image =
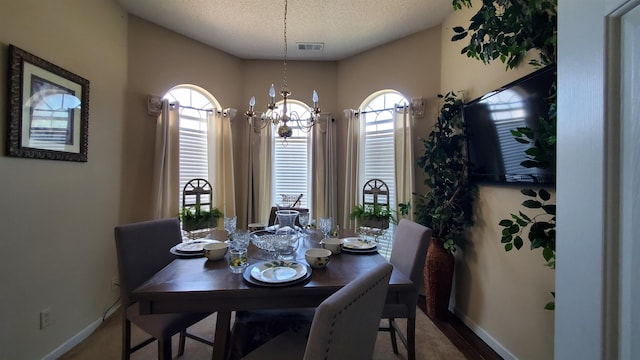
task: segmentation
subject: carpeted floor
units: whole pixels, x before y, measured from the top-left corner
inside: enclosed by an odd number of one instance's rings
[[[102,324],[84,341],[64,355],[59,359],[72,360],[108,360],[119,359],[121,355],[121,323],[120,315],[117,311]],[[416,359],[445,360],[466,359],[463,355],[420,309],[417,309],[416,330]],[[396,359],[407,359],[406,351],[399,341],[399,355],[393,354],[388,332],[379,332],[373,359],[377,360]],[[206,345],[187,338],[185,353],[180,359],[194,360],[211,359],[212,348]],[[190,332],[212,340],[215,323],[215,314],[188,329]],[[150,360],[157,359],[157,348],[156,343],[152,343],[132,355],[132,360]],[[145,334],[133,325],[133,344],[147,337]],[[178,336],[173,337],[173,352],[176,359]],[[405,324],[403,320],[398,320],[403,328]]]

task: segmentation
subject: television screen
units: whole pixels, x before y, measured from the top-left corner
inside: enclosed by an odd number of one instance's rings
[[[463,111],[466,133],[467,149],[470,181],[478,183],[526,183],[555,184],[555,160],[545,169],[535,167],[529,168],[521,164],[528,159],[525,151],[532,146],[517,141],[511,130],[524,127],[530,128],[535,132],[540,122],[541,117],[548,120],[549,106],[549,93],[556,76],[555,66],[547,66],[464,105]]]

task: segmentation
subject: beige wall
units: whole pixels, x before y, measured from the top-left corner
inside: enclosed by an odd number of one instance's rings
[[[118,274],[112,229],[119,221],[119,202],[127,60],[127,16],[114,2],[99,0],[31,1],[4,1],[0,13],[0,111],[2,115],[0,143],[4,154],[0,158],[0,273],[0,359],[40,359],[101,317],[102,313],[118,298],[118,291],[111,290],[111,277]],[[5,156],[6,72],[7,46],[13,44],[90,81],[88,163],[14,158]],[[39,311],[51,307],[49,327],[39,330]]]
[[[470,232],[470,247],[457,254],[455,282],[454,310],[467,324],[506,358],[533,359],[549,359],[553,358],[554,312],[542,309],[552,299],[550,292],[554,291],[554,271],[546,267],[540,250],[530,251],[527,242],[521,251],[505,252],[501,243],[501,228],[497,225],[501,219],[509,218],[509,214],[521,210],[520,204],[525,198],[519,191],[521,186],[485,186],[479,186],[479,195],[474,206],[475,224]],[[441,85],[443,90],[465,90],[467,100],[472,100],[535,70],[526,63],[515,69],[506,71],[505,65],[498,61],[488,66],[460,54],[464,41],[450,42],[453,26],[466,24],[475,11],[465,10],[454,12],[442,25],[442,58]]]
[[[129,53],[127,58],[128,62],[124,150],[122,177],[124,186],[121,195],[121,222],[129,222],[152,219],[151,191],[156,118],[147,114],[147,99],[149,95],[163,96],[174,86],[185,84],[197,85],[212,94],[223,108],[236,108],[239,104],[242,86],[238,80],[241,75],[242,61],[230,55],[157,26],[134,16],[130,16],[128,38]],[[234,133],[240,129],[237,117],[232,126]],[[237,150],[239,144],[235,142]]]
[[[245,61],[122,12],[115,3],[93,0],[81,2],[66,0],[55,3],[33,0],[8,4],[0,15],[0,58],[5,58],[9,42],[91,80],[89,162],[85,164],[0,157],[0,225],[3,248],[0,269],[3,285],[0,306],[4,309],[0,323],[0,358],[41,358],[93,323],[118,296],[110,287],[111,277],[117,274],[113,237],[113,225],[151,218],[150,191],[155,122],[146,112],[147,95],[162,95],[173,86],[186,83],[198,85],[213,94],[222,106],[239,109],[233,125],[239,221],[244,224],[246,190],[247,124],[243,114],[252,95],[256,96],[257,108],[264,108],[269,84],[281,87],[282,65],[280,61]],[[359,107],[368,95],[383,89],[396,89],[409,98],[423,97],[427,100],[426,117],[416,120],[415,143],[416,157],[422,150],[420,139],[425,137],[433,124],[438,108],[437,92],[465,89],[469,100],[532,71],[528,66],[506,73],[502,64],[487,66],[459,55],[461,44],[449,43],[451,26],[464,23],[470,13],[456,12],[444,24],[338,62],[289,62],[289,86],[294,98],[309,103],[313,88],[318,90],[323,112],[331,113],[339,124],[338,154],[343,153],[347,126],[342,110]],[[522,200],[517,188],[482,186],[476,208],[477,225],[471,231],[471,247],[458,254],[454,310],[478,333],[503,354],[524,359],[552,358],[553,341],[553,313],[541,309],[553,290],[553,271],[544,268],[540,253],[526,250],[506,254],[501,246],[497,222],[519,206]],[[38,330],[38,312],[51,306],[52,326]],[[344,191],[344,162],[338,162],[339,199]],[[417,170],[416,184],[421,192],[422,174]],[[4,148],[5,125],[2,121],[0,143]],[[0,71],[0,83],[6,83],[6,68]],[[0,99],[6,99],[6,87],[0,85]],[[0,100],[0,113],[6,113],[6,103]],[[29,31],[17,31],[30,23]]]

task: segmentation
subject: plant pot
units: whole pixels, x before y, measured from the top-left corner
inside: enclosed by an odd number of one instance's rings
[[[424,276],[427,314],[430,318],[443,320],[448,318],[448,308],[452,285],[455,262],[454,256],[443,247],[444,240],[439,238],[432,238],[428,248],[424,271]]]
[[[388,229],[389,227],[390,221],[387,219],[362,219],[360,225],[360,226],[381,229]]]

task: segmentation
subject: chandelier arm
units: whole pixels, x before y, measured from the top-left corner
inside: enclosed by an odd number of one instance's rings
[[[250,122],[255,132],[256,131],[260,131],[267,127],[271,122],[270,120],[266,120],[262,118],[258,118],[254,116],[254,117],[250,119]]]

